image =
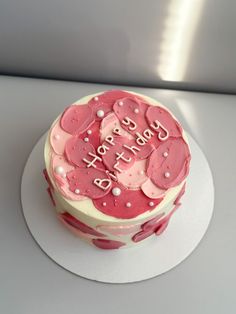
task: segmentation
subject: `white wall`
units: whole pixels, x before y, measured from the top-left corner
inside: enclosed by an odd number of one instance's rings
[[[236,1],[208,0],[50,0],[0,0],[0,73],[15,74],[87,81],[137,84],[157,87],[162,86],[200,90],[236,92]]]

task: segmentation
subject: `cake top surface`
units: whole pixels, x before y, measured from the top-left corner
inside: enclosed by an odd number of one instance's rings
[[[157,103],[153,105],[146,96],[121,90],[113,90],[100,93],[91,97],[84,103],[76,103],[68,107],[56,121],[51,128],[49,136],[50,150],[50,174],[57,189],[65,199],[78,202],[88,199],[92,200],[94,207],[105,215],[123,219],[131,219],[156,208],[171,190],[183,183],[189,171],[190,153],[184,132],[180,124],[168,109]]]

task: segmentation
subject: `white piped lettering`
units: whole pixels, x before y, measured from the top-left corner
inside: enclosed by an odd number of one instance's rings
[[[133,153],[135,155],[137,155],[137,151],[141,151],[140,150],[138,147],[134,146],[129,146],[125,144],[122,146],[127,149]]]
[[[143,135],[147,140],[151,139],[154,134],[150,129],[146,129],[143,133]]]
[[[104,144],[100,146],[97,148],[97,150],[98,154],[103,155],[107,154],[106,153],[109,149],[109,147],[108,147]]]
[[[110,145],[114,146],[115,145],[113,136],[109,135],[105,138],[105,141],[109,143]]]
[[[94,158],[91,160],[90,161],[85,158],[81,159],[88,165],[85,167],[89,168],[91,167],[96,168],[95,162],[98,161],[102,161],[102,159],[98,156],[90,152],[89,151],[88,155]]]
[[[113,131],[113,133],[117,135],[121,135],[121,130],[118,128],[114,128]]]
[[[118,167],[119,165],[119,161],[117,161],[117,162],[113,167],[114,169],[121,173],[123,171]]]
[[[128,129],[132,131],[133,131],[137,128],[137,124],[131,119],[128,117],[126,117],[122,120],[122,124],[126,125],[127,127],[128,125]]]
[[[136,134],[137,138],[136,139],[136,143],[141,146],[145,145],[147,143],[147,139],[142,136],[139,132],[134,133]]]
[[[116,176],[112,173],[107,170],[106,171],[107,175],[114,181],[117,181],[118,180]]]
[[[98,178],[94,179],[93,183],[98,187],[104,191],[106,191],[111,185],[111,180],[109,179],[101,179]]]
[[[154,130],[158,132],[158,139],[162,141],[164,141],[169,138],[169,133],[167,129],[157,120],[155,120],[151,125],[150,123],[150,127],[154,129]],[[162,131],[166,132],[165,133],[164,137],[163,135],[162,137]]]
[[[121,159],[127,163],[130,163],[131,161],[131,157],[127,158],[124,157],[124,152],[120,153],[116,152],[116,157],[117,155],[116,160],[117,160]]]

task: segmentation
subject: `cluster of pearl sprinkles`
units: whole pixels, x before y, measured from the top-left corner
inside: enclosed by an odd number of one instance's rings
[[[115,187],[111,190],[111,194],[112,193],[114,197],[119,197],[122,193],[121,189],[119,187]],[[128,202],[127,201],[125,205],[127,208],[131,208],[132,207],[132,203],[129,201]],[[151,207],[153,207],[155,205],[153,201],[151,201],[147,204]],[[108,203],[104,202],[102,204],[103,207],[107,206],[107,204]]]
[[[92,130],[88,129],[90,130],[87,130],[87,134],[90,135],[92,134]],[[84,142],[89,142],[89,137],[85,137],[84,140]]]

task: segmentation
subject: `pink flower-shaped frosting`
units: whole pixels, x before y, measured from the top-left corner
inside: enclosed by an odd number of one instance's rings
[[[181,127],[174,117],[164,108],[151,105],[141,97],[125,91],[113,90],[98,95],[89,100],[87,104],[69,106],[53,127],[50,134],[50,142],[52,150],[51,159],[51,171],[57,187],[65,197],[74,200],[79,200],[88,197],[92,200],[95,207],[104,214],[119,218],[128,219],[133,218],[147,211],[152,211],[163,199],[167,190],[181,183],[187,175],[189,170],[190,154],[188,146],[183,137],[183,132]],[[98,246],[110,246],[107,242],[96,239],[94,244]],[[150,228],[150,223],[144,227],[144,231],[153,232],[154,227]],[[140,235],[134,239],[138,239],[144,235]]]

